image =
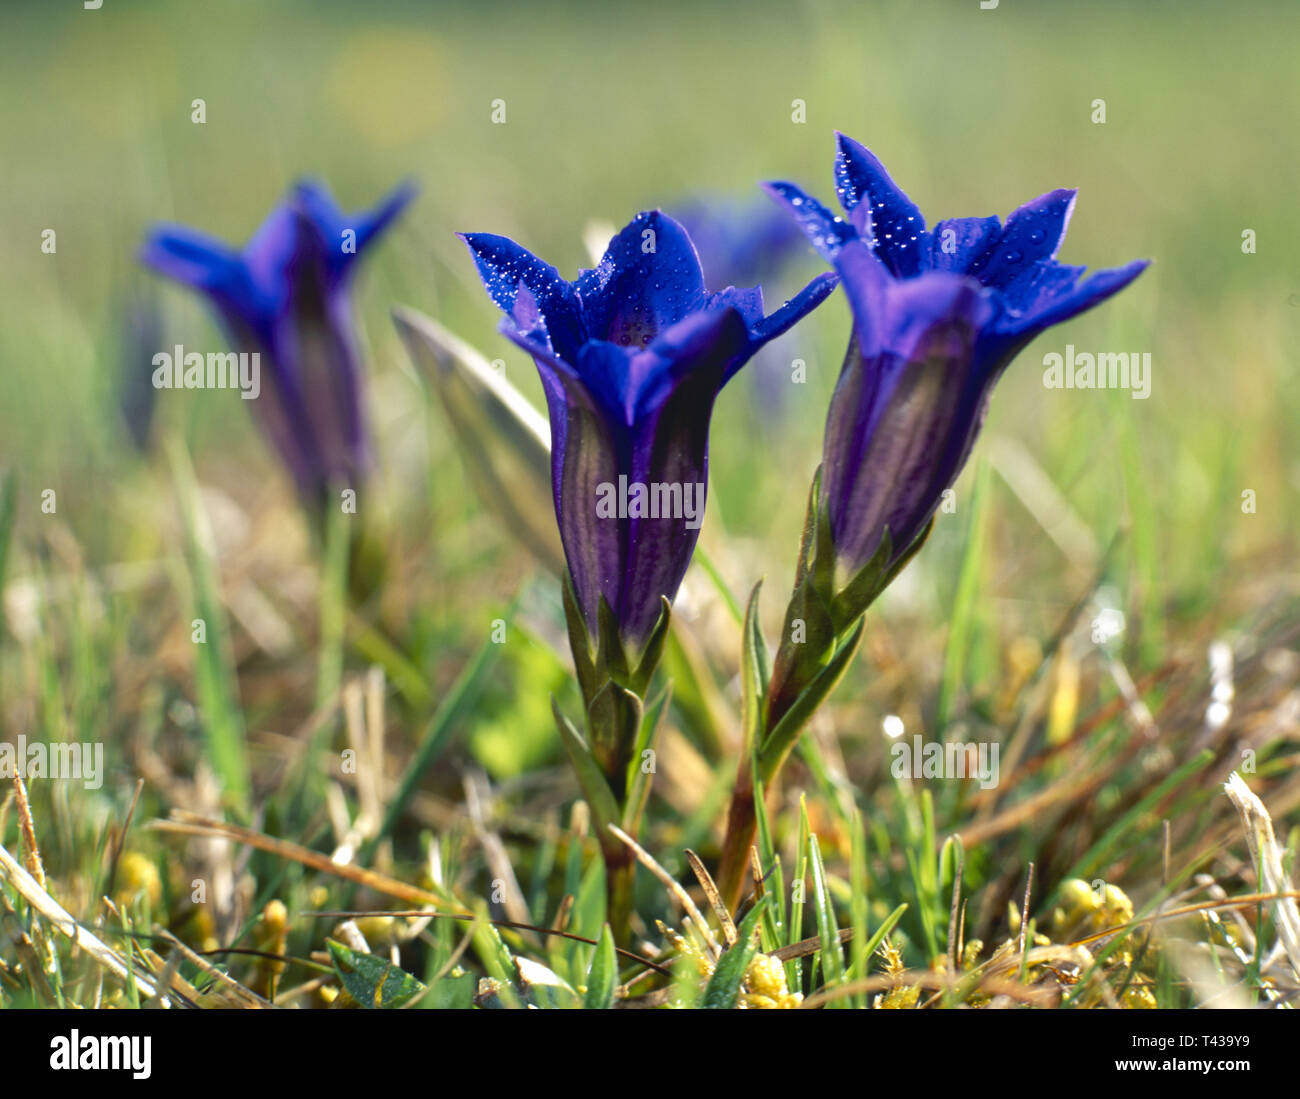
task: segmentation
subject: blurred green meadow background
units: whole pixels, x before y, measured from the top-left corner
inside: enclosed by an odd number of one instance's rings
[[[643,208],[675,209],[700,194],[753,202],[761,179],[792,179],[830,202],[836,128],[868,144],[928,217],[999,214],[1055,186],[1080,188],[1061,261],[1102,268],[1149,256],[1154,266],[1116,300],[1037,339],[1010,368],[993,400],[985,433],[926,549],[871,615],[867,643],[816,738],[822,752],[787,780],[794,793],[867,805],[886,768],[879,727],[886,712],[938,737],[956,720],[1011,733],[1010,705],[1079,601],[1095,592],[1127,616],[1117,650],[1137,681],[1180,659],[1192,694],[1206,691],[1205,646],[1216,637],[1242,637],[1294,609],[1300,485],[1300,269],[1295,260],[1300,167],[1300,29],[1294,4],[960,2],[569,4],[335,3],[6,2],[0,14],[0,461],[17,487],[0,652],[6,734],[109,741],[105,789],[32,796],[94,802],[87,824],[50,827],[46,862],[68,870],[132,796],[141,758],[111,745],[137,739],[163,756],[162,773],[189,774],[201,755],[184,552],[173,445],[192,459],[213,529],[253,786],[263,792],[320,703],[321,652],[334,635],[342,679],[378,662],[397,689],[389,719],[394,777],[446,693],[523,584],[532,620],[437,752],[421,826],[456,821],[465,767],[506,782],[547,774],[551,814],[574,798],[552,728],[548,694],[568,691],[554,584],[473,493],[440,406],[411,364],[388,315],[395,303],[423,310],[479,349],[540,407],[534,366],[506,339],[455,230],[508,234],[571,276],[591,262],[583,242],[591,221],[620,226]],[[199,300],[143,271],[135,256],[149,224],[174,220],[241,244],[296,178],[322,178],[346,210],[367,207],[403,178],[419,183],[420,197],[361,267],[357,297],[371,384],[369,415],[379,463],[362,511],[378,521],[390,553],[387,587],[345,627],[318,621],[314,554],[287,481],[235,393],[158,393],[148,445],[133,445],[119,410],[125,388],[148,382],[149,356],[133,337],[141,308],[161,309],[161,347],[219,348],[223,339]],[[703,542],[735,601],[766,576],[765,627],[777,630],[830,395],[849,333],[848,308],[839,294],[737,376],[717,405]],[[724,810],[732,729],[687,731],[700,782],[666,779],[668,804],[656,803],[655,855],[675,869],[687,842],[707,850]],[[1045,389],[1043,355],[1077,350],[1151,352],[1151,394]],[[679,611],[699,627],[723,706],[734,706],[737,633],[716,588],[694,568]],[[1069,819],[1081,836],[1048,860],[1047,892],[1088,852],[1097,874],[1158,859],[1158,817],[1099,853],[1085,816]],[[979,880],[1016,879],[1042,839],[1030,830],[974,867]],[[271,813],[301,843],[316,835],[325,810],[293,803]],[[766,290],[770,308],[822,268],[811,251]],[[1079,711],[1097,714],[1119,695],[1107,677],[1086,675]],[[536,918],[548,911],[546,872],[518,870]],[[939,837],[970,819],[960,797],[943,795]],[[1164,729],[1175,767],[1200,730],[1195,724]],[[1118,808],[1142,803],[1142,777],[1109,791]],[[918,965],[932,927],[903,922]],[[840,810],[812,806],[813,821],[834,833]],[[280,885],[268,885],[242,906],[254,916]],[[907,878],[879,846],[884,879]],[[41,252],[43,230],[57,231],[57,253]],[[791,382],[793,360],[807,363],[807,383]]]
[[[1062,260],[1097,267],[1150,256],[1156,265],[1121,301],[1045,336],[1022,355],[995,397],[989,427],[1026,445],[1099,540],[1129,521],[1147,528],[1152,583],[1202,587],[1226,560],[1289,545],[1299,520],[1289,503],[1296,485],[1294,356],[1289,347],[1300,313],[1293,241],[1300,168],[1297,18],[1281,3],[1228,12],[1219,4],[906,4],[752,4],[741,18],[722,4],[667,5],[660,18],[601,4],[154,4],[107,0],[103,8],[13,2],[5,6],[2,227],[7,261],[0,272],[3,452],[29,486],[60,485],[63,518],[101,561],[122,555],[132,534],[119,503],[141,471],[112,411],[123,368],[124,318],[141,288],[164,298],[167,339],[207,347],[216,337],[197,301],[140,270],[135,253],[149,223],[176,219],[234,242],[244,241],[294,178],[322,177],[347,209],[369,204],[399,179],[417,179],[422,196],[361,278],[361,305],[379,397],[374,424],[386,470],[379,487],[402,510],[430,507],[440,529],[471,522],[446,434],[419,401],[386,311],[396,301],[424,310],[508,365],[509,378],[536,398],[532,366],[505,340],[454,230],[507,233],[570,273],[589,263],[581,238],[588,218],[621,224],[639,208],[674,206],[698,191],[753,200],[759,179],[791,178],[830,199],[834,128],[869,144],[930,217],[998,213],[1054,186],[1078,186],[1081,194]],[[848,324],[841,298],[799,329],[810,380],[798,387],[771,357],[722,400],[715,430],[711,524],[793,555],[788,528],[806,488]],[[201,466],[258,487],[272,470],[238,401],[162,395],[158,420],[184,423]],[[1070,342],[1080,349],[1150,350],[1154,359],[1152,398],[1043,390],[1041,356]],[[773,378],[782,415],[756,420],[758,374]],[[1238,487],[1257,490],[1258,515],[1242,519]],[[41,254],[42,229],[57,229],[58,254]],[[1242,255],[1241,231],[1256,230],[1258,253]],[[192,99],[206,100],[207,124],[190,122]],[[506,101],[507,124],[491,124],[492,100]],[[792,100],[807,102],[807,124],[792,124]],[[1097,98],[1106,100],[1106,124],[1090,121]],[[475,557],[499,551],[486,536]]]

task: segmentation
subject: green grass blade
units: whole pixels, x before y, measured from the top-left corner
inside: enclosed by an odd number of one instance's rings
[[[809,838],[809,860],[813,875],[813,898],[821,947],[820,954],[825,988],[830,988],[842,982],[844,973],[844,960],[825,869],[817,835],[812,833]],[[836,1000],[833,1004],[847,1007],[847,1000]]]
[[[977,468],[966,541],[951,615],[936,718],[936,729],[942,737],[949,721],[953,702],[964,685],[966,665],[975,629],[974,620],[985,548],[989,491],[989,463],[981,460]]]
[[[601,932],[599,943],[594,953],[587,979],[587,987],[583,1002],[584,1009],[607,1010],[613,1006],[617,975],[617,959],[612,933],[609,925],[605,924]]]
[[[214,769],[223,786],[224,794],[237,807],[246,812],[251,792],[244,724],[227,625],[219,592],[220,588],[212,533],[200,499],[198,484],[188,455],[179,440],[173,439],[169,448],[173,475],[182,517],[188,567],[184,578],[194,618],[202,622],[205,641],[195,645],[196,694],[202,716],[208,752]]]
[[[738,929],[738,939],[736,944],[722,954],[717,963],[706,988],[700,1006],[707,1009],[730,1009],[736,1006],[744,977],[758,950],[757,928],[766,904],[760,901],[747,915]]]

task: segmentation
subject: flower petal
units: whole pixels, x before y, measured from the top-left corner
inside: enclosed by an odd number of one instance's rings
[[[706,296],[700,263],[694,247],[682,226],[659,210],[641,212],[613,238],[596,268],[583,272],[575,284],[590,337],[627,347],[640,348],[651,342],[658,333],[700,307]]]
[[[458,234],[468,247],[489,295],[499,308],[513,318],[521,333],[531,334],[563,358],[575,357],[586,336],[578,301],[571,286],[556,269],[506,237],[492,234],[463,233]],[[518,316],[514,315],[521,286],[528,291]]]
[[[295,185],[294,196],[297,206],[309,219],[326,243],[326,253],[331,257],[331,270],[335,272],[346,270],[364,247],[387,227],[415,197],[417,189],[413,183],[402,184],[372,209],[348,215],[340,209],[325,186],[315,181],[304,180]],[[353,234],[352,248],[344,250],[344,234],[349,231]]]
[[[1137,260],[1121,267],[1101,270],[1080,281],[1071,280],[1069,288],[1057,288],[1055,293],[1041,295],[1030,302],[1023,315],[1006,322],[1001,326],[1003,330],[1032,336],[1051,326],[1068,320],[1094,307],[1132,283],[1150,264],[1150,260]],[[1083,269],[1069,269],[1081,273]]]
[[[849,242],[859,238],[852,225],[794,184],[783,181],[770,181],[761,185],[770,196],[789,211],[801,229],[821,256],[833,264],[841,248]]]
[[[838,558],[853,572],[869,561],[888,526],[896,555],[904,553],[936,509],[942,492],[956,477],[983,402],[984,385],[972,366],[972,350],[990,306],[975,282],[955,276],[938,274],[893,285],[886,319],[880,330],[880,350],[867,353],[855,339],[850,348],[828,415],[823,464],[823,496],[829,508]]]
[[[977,278],[985,285],[1001,288],[1007,286],[1034,263],[1055,258],[1066,233],[1077,195],[1074,189],[1057,189],[1040,196],[1023,205],[1010,215],[999,238],[968,267],[968,273]]]
[[[697,312],[665,331],[642,353],[631,358],[626,399],[630,422],[650,414],[666,400],[669,392],[683,381],[687,373],[701,371],[708,375],[716,391],[750,356],[749,335],[743,316],[733,306]]]
[[[839,286],[840,278],[835,273],[826,272],[813,279],[791,299],[770,315],[750,325],[750,343],[751,353],[755,352],[765,344],[783,334],[824,301]]]
[[[579,379],[567,370],[554,370],[554,364],[540,358],[536,359],[547,400],[552,436],[552,477],[555,512],[568,569],[590,633],[594,636],[598,629],[597,609],[602,596],[615,608],[626,555],[626,523],[596,515],[601,484],[617,484],[620,471],[626,471],[628,446],[625,431],[612,422]],[[618,353],[614,345],[603,345]]]
[[[211,293],[225,289],[240,278],[238,255],[224,243],[206,234],[178,225],[159,225],[150,230],[139,255],[143,262],[163,274],[194,287]]]
[[[925,220],[919,209],[893,181],[878,158],[864,146],[841,133],[837,133],[838,150],[835,165],[835,182],[840,201],[860,235],[875,242],[876,251],[894,274],[901,277],[911,277],[920,269],[920,239],[925,230]]]
[[[313,234],[303,215],[291,204],[281,204],[271,211],[241,251],[240,256],[242,264],[265,309],[270,313],[282,307],[288,292],[288,273],[295,256]]]
[[[999,238],[1002,228],[999,217],[993,216],[985,218],[972,217],[941,220],[928,235],[928,244],[925,266],[933,270],[945,270],[965,273]]]
[[[648,371],[664,381],[652,404],[644,408],[631,437],[629,483],[645,484],[658,513],[628,519],[627,556],[616,609],[624,633],[638,642],[648,636],[658,616],[660,594],[676,594],[693,554],[703,518],[708,477],[708,434],[712,413],[729,352],[743,353],[745,330],[737,313],[724,309],[706,325],[688,319],[689,330],[675,336],[671,348],[663,343],[636,358],[670,354],[676,359],[670,366],[650,367]],[[648,369],[640,363],[633,363],[634,373]]]

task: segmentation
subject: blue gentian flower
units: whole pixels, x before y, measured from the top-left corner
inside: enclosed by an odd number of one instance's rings
[[[902,559],[927,528],[945,490],[954,482],[970,454],[995,383],[1013,357],[1036,335],[1097,305],[1130,284],[1148,264],[1144,259],[1082,278],[1085,269],[1055,261],[1075,203],[1075,190],[1053,190],[1019,207],[1002,225],[996,217],[947,219],[927,231],[924,217],[867,148],[840,134],[834,179],[847,219],[836,215],[789,182],[767,183],[768,192],[787,207],[817,249],[840,275],[853,315],[853,335],[831,405],[824,442],[820,501],[829,514],[837,566],[851,576],[871,561],[887,528],[891,547],[885,571]]]
[[[253,403],[266,434],[286,465],[304,502],[319,509],[332,485],[355,486],[364,475],[370,459],[364,409],[362,373],[349,289],[356,260],[414,197],[413,187],[401,187],[372,210],[351,215],[343,214],[322,184],[299,182],[241,250],[185,226],[165,225],[151,229],[140,256],[152,268],[204,293],[214,308],[238,351],[261,354],[261,391]]]
[[[708,430],[716,394],[762,345],[788,329],[832,292],[836,277],[823,274],[772,315],[764,316],[761,289],[732,289],[707,293],[696,250],[682,226],[661,212],[643,212],[614,237],[600,263],[573,282],[505,236],[463,234],[491,299],[507,314],[501,331],[534,358],[546,393],[552,437],[552,488],[557,519],[574,592],[590,636],[597,635],[602,597],[612,612],[622,641],[632,647],[645,643],[661,614],[662,598],[674,598],[697,541],[707,479]]]

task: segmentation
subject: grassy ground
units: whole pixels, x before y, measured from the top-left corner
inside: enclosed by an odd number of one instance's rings
[[[197,1003],[403,1001],[434,1005],[530,1002],[719,1002],[875,1004],[1191,1005],[1291,1002],[1297,962],[1272,949],[1288,912],[1270,904],[1203,907],[1268,889],[1222,782],[1237,768],[1270,810],[1279,847],[1294,853],[1300,801],[1294,754],[1300,678],[1297,329],[1300,298],[1292,245],[1300,172],[1297,17],[1288,5],[975,4],[679,4],[654,19],[601,5],[161,4],[106,1],[101,10],[7,3],[0,87],[0,365],[1,739],[104,745],[103,786],[39,780],[0,794],[0,844],[45,886],[0,885],[0,1005],[139,1003],[165,975]],[[388,316],[394,302],[419,308],[506,365],[508,379],[538,401],[533,366],[502,337],[454,229],[506,232],[571,273],[585,263],[583,228],[706,192],[748,198],[761,178],[791,178],[828,197],[835,127],[868,143],[930,216],[1000,213],[1055,185],[1081,188],[1063,261],[1103,267],[1150,256],[1156,264],[1130,291],[1027,348],[999,388],[977,454],[923,552],[870,616],[862,653],[784,776],[763,835],[765,961],[721,964],[676,893],[647,868],[637,891],[637,961],[605,955],[600,859],[551,724],[550,695],[574,703],[557,584],[472,491],[441,408],[407,357]],[[348,209],[369,203],[402,177],[419,180],[422,197],[369,262],[360,285],[379,466],[365,516],[384,557],[384,582],[369,600],[349,606],[339,572],[309,539],[287,483],[234,394],[162,394],[146,445],[132,444],[118,406],[149,366],[137,334],[149,308],[160,309],[164,345],[217,346],[200,303],[146,276],[134,257],[147,224],[173,218],[242,241],[292,179],[324,177]],[[737,602],[765,576],[767,633],[775,632],[849,318],[839,295],[736,379],[716,414],[705,545],[721,580],[693,569],[678,604],[679,640],[667,662],[675,693],[642,844],[664,875],[709,909],[687,850],[713,866],[738,744]],[[1000,745],[999,784],[894,778],[884,721],[893,714],[910,736]],[[1152,352],[1152,395],[1045,390],[1041,357],[1066,347]],[[52,897],[104,944],[73,951],[43,897]],[[811,254],[768,291],[776,299],[818,268]],[[434,908],[444,919],[330,914]],[[793,358],[808,362],[807,384],[789,384]],[[211,624],[207,645],[192,643],[193,619]]]

